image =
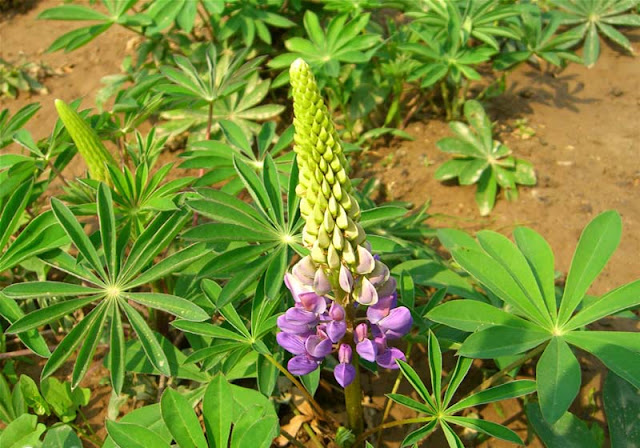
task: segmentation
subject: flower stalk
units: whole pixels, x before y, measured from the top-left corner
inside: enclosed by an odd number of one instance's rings
[[[285,283],[292,294],[295,304],[279,317],[277,323],[281,331],[277,336],[278,343],[293,355],[286,366],[293,375],[305,375],[319,368],[324,358],[332,354],[338,358],[338,363],[334,369],[335,380],[344,388],[349,428],[357,435],[364,431],[359,365],[360,357],[384,368],[397,369],[396,359],[406,359],[401,351],[388,345],[388,341],[402,337],[410,330],[413,321],[407,308],[397,306],[396,282],[385,265],[372,253],[363,228],[360,224],[360,209],[347,173],[348,166],[339,137],[310,68],[303,60],[297,59],[291,66],[290,75],[294,104],[294,148],[299,168],[299,177],[296,191],[300,199],[300,212],[305,221],[302,241],[311,253],[299,261],[285,277]]]

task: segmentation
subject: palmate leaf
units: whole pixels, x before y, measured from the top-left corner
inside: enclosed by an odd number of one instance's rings
[[[124,238],[116,234],[114,210],[110,191],[104,183],[98,186],[98,212],[99,234],[89,238],[69,207],[57,200],[52,198],[53,214],[80,253],[77,259],[57,249],[43,257],[44,261],[81,280],[83,284],[44,281],[14,284],[5,289],[8,296],[20,299],[56,297],[71,297],[47,307],[36,310],[14,321],[9,330],[18,333],[37,328],[90,305],[95,302],[96,306],[71,330],[54,351],[43,370],[42,377],[46,378],[56,371],[75,350],[80,348],[73,371],[72,380],[74,387],[81,381],[91,363],[105,326],[109,321],[111,350],[107,357],[112,368],[112,383],[116,392],[122,388],[125,367],[124,348],[124,334],[120,313],[124,313],[140,341],[141,347],[153,366],[164,375],[171,375],[169,360],[149,326],[142,317],[128,302],[132,302],[189,320],[205,320],[210,316],[194,303],[176,295],[136,290],[141,286],[178,272],[207,253],[205,244],[190,246],[169,256],[154,266],[153,259],[170,245],[189,217],[186,211],[179,210],[160,213],[139,236],[123,259],[129,234],[125,231]],[[97,243],[103,247],[101,252],[96,247]]]
[[[471,418],[454,416],[455,414],[467,408],[517,397],[532,393],[536,390],[535,382],[530,380],[521,380],[513,381],[472,394],[450,405],[452,398],[468,372],[472,362],[471,358],[459,357],[455,368],[450,378],[443,396],[441,379],[442,371],[442,361],[440,345],[435,335],[430,330],[428,340],[428,362],[433,392],[433,396],[414,370],[406,363],[400,360],[396,361],[403,375],[425,403],[424,404],[399,394],[390,394],[389,398],[399,404],[427,415],[421,419],[426,425],[410,434],[404,439],[402,446],[407,446],[418,442],[432,433],[438,425],[442,428],[450,448],[463,447],[462,443],[449,424],[465,427],[514,443],[522,444],[521,440],[514,432],[503,426],[492,422]]]
[[[451,240],[445,232],[445,239],[459,265],[504,302],[507,309],[501,310],[490,305],[468,300],[448,302],[433,309],[427,317],[437,322],[471,333],[458,350],[460,355],[473,357],[492,358],[523,353],[548,342],[537,365],[537,381],[541,412],[547,422],[552,424],[562,418],[577,394],[580,386],[580,367],[569,345],[589,352],[597,357],[611,370],[635,386],[640,388],[640,337],[634,333],[614,332],[580,331],[582,327],[597,320],[640,305],[640,283],[636,281],[612,291],[587,305],[572,316],[582,302],[589,287],[604,267],[620,240],[621,222],[616,212],[604,212],[587,225],[579,241],[562,299],[557,305],[554,290],[553,254],[547,242],[531,229],[520,228],[513,231],[517,245],[513,246],[506,238],[484,231],[478,235],[479,244],[457,236]],[[512,308],[519,316],[510,315],[508,307]]]

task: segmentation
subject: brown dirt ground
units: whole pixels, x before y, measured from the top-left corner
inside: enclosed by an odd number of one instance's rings
[[[540,232],[551,243],[557,258],[557,271],[566,272],[577,240],[584,225],[601,211],[615,208],[622,215],[624,230],[620,247],[592,289],[593,293],[599,294],[640,277],[640,199],[640,61],[604,46],[600,60],[591,70],[575,64],[556,76],[521,66],[510,78],[507,93],[491,102],[488,113],[498,122],[499,137],[517,156],[532,161],[538,176],[538,186],[520,189],[520,199],[510,204],[500,196],[492,215],[481,218],[474,201],[474,188],[443,184],[433,179],[434,170],[448,158],[435,147],[436,140],[450,134],[444,122],[426,117],[409,125],[407,130],[416,140],[396,143],[367,152],[365,174],[380,178],[387,199],[409,200],[417,204],[430,200],[431,224],[437,227],[457,227],[471,232],[489,228],[508,234],[517,225],[526,225]],[[36,20],[37,15],[45,9],[62,4],[61,0],[28,0],[34,7],[20,14],[0,16],[0,57],[14,61],[22,57],[65,71],[66,75],[49,78],[44,82],[51,93],[43,96],[22,95],[16,100],[0,99],[0,106],[14,112],[29,102],[40,101],[43,107],[27,127],[38,139],[48,134],[56,118],[53,100],[59,98],[68,101],[83,97],[85,106],[92,106],[101,77],[118,72],[122,56],[135,35],[115,26],[90,44],[69,54],[44,52],[56,37],[83,24]],[[601,389],[603,370],[593,359],[583,356],[583,389],[572,410],[582,417],[603,423],[602,413],[593,410],[590,400],[593,388]],[[489,406],[480,411],[484,417],[507,423],[526,440],[527,430],[520,402],[513,400],[499,407]],[[384,373],[378,378],[364,379],[363,388],[373,396],[372,410],[384,407],[383,394],[389,391],[395,379],[395,373]],[[98,429],[108,401],[106,386],[97,386],[92,402],[86,411],[94,428]],[[94,384],[106,373],[96,362],[83,386]],[[416,348],[411,362],[421,371],[426,371],[426,355]],[[404,429],[385,433],[389,446],[399,446]],[[518,133],[516,119],[536,132],[525,140]],[[619,330],[637,331],[640,327],[634,322],[613,322]],[[395,406],[391,414],[394,419],[412,417],[409,413]],[[436,434],[425,445],[437,447],[446,446],[444,440]],[[492,440],[481,446],[494,448],[511,446]],[[630,34],[635,46],[640,40],[640,32]],[[477,365],[472,374],[479,380],[483,374]],[[594,399],[598,408],[603,408],[601,399],[597,393]],[[535,438],[528,447],[542,447]],[[75,174],[82,167],[70,167]],[[404,384],[399,391],[409,393]]]

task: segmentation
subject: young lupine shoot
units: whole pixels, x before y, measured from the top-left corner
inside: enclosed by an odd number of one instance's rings
[[[385,265],[371,254],[364,230],[360,224],[360,212],[347,171],[348,167],[342,146],[309,66],[300,58],[291,65],[290,76],[294,102],[294,144],[299,170],[298,195],[300,199],[300,211],[305,223],[303,231],[303,243],[312,253],[299,261],[284,278],[296,304],[277,320],[281,332],[277,336],[278,343],[295,356],[288,363],[289,371],[297,375],[304,375],[315,371],[328,354],[337,352],[339,363],[333,372],[338,383],[347,388],[345,392],[350,426],[356,432],[361,431],[361,395],[357,365],[359,356],[384,368],[397,368],[396,359],[404,360],[404,355],[399,349],[387,347],[388,340],[400,338],[410,330],[413,321],[407,307],[397,307],[396,282]],[[356,314],[365,307],[364,316],[356,327]]]
[[[98,136],[95,132],[84,120],[78,113],[63,101],[59,99],[55,101],[55,106],[61,119],[78,150],[87,165],[90,174],[93,179],[104,182],[111,185],[111,179],[107,170],[107,165],[117,165],[111,153],[107,150]]]

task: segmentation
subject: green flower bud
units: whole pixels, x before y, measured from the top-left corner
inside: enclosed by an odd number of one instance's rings
[[[311,257],[317,263],[326,263],[333,270],[346,263],[353,270],[358,263],[358,252],[353,249],[366,240],[366,235],[358,222],[360,218],[360,210],[353,195],[353,189],[347,173],[348,167],[340,140],[309,65],[301,59],[297,59],[290,67],[290,76],[294,105],[294,123],[295,129],[294,144],[299,170],[299,184],[296,191],[300,199],[300,212],[305,221],[303,243],[312,249]]]
[[[55,105],[60,118],[67,130],[82,157],[87,165],[90,174],[93,179],[104,182],[111,186],[111,180],[105,164],[117,165],[111,153],[105,147],[96,133],[84,120],[77,112],[61,100],[57,99]]]

